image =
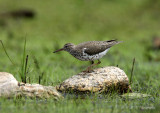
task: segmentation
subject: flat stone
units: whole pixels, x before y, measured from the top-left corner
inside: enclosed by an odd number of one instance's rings
[[[20,83],[16,80],[12,74],[5,72],[0,72],[0,97],[5,97],[10,98],[19,96],[33,98],[53,98],[57,100],[58,99],[63,98],[59,92],[57,91],[55,87],[51,86],[45,86],[38,84],[28,84]]]
[[[57,90],[63,92],[68,92],[85,93],[97,93],[95,92],[102,93],[107,93],[110,91],[116,91],[119,93],[131,92],[131,89],[129,85],[129,81],[127,76],[124,71],[117,67],[110,66],[108,67],[99,68],[92,70],[94,71],[90,73],[86,73],[82,72],[67,79],[60,84],[61,85],[56,86]]]
[[[55,87],[51,86],[45,86],[38,84],[27,84],[29,83],[20,85],[20,90],[16,92],[16,95],[20,95],[25,97],[36,98],[34,97],[43,98],[53,98],[57,100],[61,98],[63,98],[59,92],[57,91]]]

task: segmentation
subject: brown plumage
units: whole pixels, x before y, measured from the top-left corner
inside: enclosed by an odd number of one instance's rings
[[[114,45],[119,43],[122,41],[110,40],[108,41],[91,41],[82,43],[76,46],[76,50],[77,49],[81,51],[83,48],[87,48],[84,52],[88,54],[89,55],[94,55],[102,52],[106,50],[107,49],[108,49]]]
[[[110,40],[108,41],[92,41],[81,43],[77,45],[71,44],[73,43],[69,43],[65,44],[63,48],[56,51],[53,53],[57,53],[56,52],[64,50],[70,53],[71,55],[80,60],[87,61],[92,61],[92,65],[88,67],[86,71],[89,72],[91,71],[91,67],[94,67],[92,66],[97,65],[101,63],[99,59],[103,57],[108,51],[112,46],[122,42],[123,41]],[[94,64],[94,60],[98,60],[98,63],[96,64]]]

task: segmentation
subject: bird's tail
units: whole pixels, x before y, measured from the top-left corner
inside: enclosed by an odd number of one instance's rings
[[[116,41],[116,44],[122,43],[124,41]]]
[[[113,47],[111,46],[124,42],[122,41],[118,41],[114,39],[114,40],[105,41],[107,42],[109,47]]]

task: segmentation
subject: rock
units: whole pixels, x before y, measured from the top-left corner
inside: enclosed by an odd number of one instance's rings
[[[16,92],[18,89],[19,91],[18,82],[15,78],[14,78],[12,74],[4,72],[0,72],[0,96],[2,96],[9,97],[13,95],[15,91]]]
[[[35,98],[35,97],[42,98],[50,98],[52,97],[56,99],[57,100],[61,98],[62,98],[61,94],[57,91],[55,87],[49,86],[43,86],[39,84],[24,84],[20,85],[20,90],[16,92],[16,95],[18,95],[26,97]]]
[[[82,72],[69,78],[61,83],[60,85],[56,86],[57,90],[63,92],[67,92],[84,93],[102,93],[106,93],[112,91],[116,91],[119,93],[125,93],[129,91],[130,93],[131,91],[131,89],[129,85],[129,81],[127,76],[124,72],[124,71],[117,67],[110,66],[110,67],[99,68],[92,70],[94,71],[90,73],[86,73]]]
[[[14,78],[12,74],[4,72],[0,72],[0,98],[1,96],[9,98],[16,96],[28,97],[33,98],[37,97],[40,98],[49,98],[51,97],[57,100],[58,99],[63,98],[59,92],[54,88],[56,87],[48,86],[44,86],[37,84],[30,84],[18,83],[18,81]]]

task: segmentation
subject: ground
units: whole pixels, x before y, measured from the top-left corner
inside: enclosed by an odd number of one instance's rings
[[[55,55],[53,51],[62,47],[66,43],[72,43],[76,44],[87,41],[117,39],[124,42],[111,48],[106,56],[102,58],[99,67],[110,66],[117,66],[124,70],[130,79],[133,58],[137,59],[136,60],[133,75],[133,82],[131,86],[134,92],[144,93],[152,95],[152,97],[142,99],[125,100],[115,93],[101,96],[88,96],[84,99],[70,95],[66,96],[64,100],[56,101],[52,100],[24,99],[0,99],[0,112],[43,112],[86,112],[93,112],[97,113],[110,112],[158,112],[160,103],[160,83],[159,85],[160,76],[159,72],[160,66],[160,50],[156,50],[152,48],[152,39],[156,36],[160,36],[160,14],[159,9],[160,2],[157,0],[151,1],[153,0],[120,0],[122,1],[114,0],[102,0],[98,1],[94,0],[85,0],[77,1],[73,0],[47,1],[36,1],[30,0],[24,1],[16,0],[12,1],[8,0],[0,0],[0,40],[2,40],[7,52],[14,64],[13,65],[6,55],[2,46],[0,44],[0,51],[1,55],[0,62],[0,71],[3,71],[12,73],[18,81],[21,81],[22,66],[24,42],[26,36],[26,55],[29,55],[27,74],[27,82],[34,83],[39,83],[39,76],[41,76],[40,84],[47,85],[51,85],[55,86],[67,78],[84,70],[91,63],[83,61],[79,61],[66,52],[61,52]],[[28,9],[34,12],[36,15],[32,18],[14,18],[11,16],[6,16],[9,12],[21,9]]]

